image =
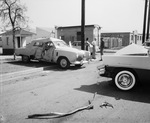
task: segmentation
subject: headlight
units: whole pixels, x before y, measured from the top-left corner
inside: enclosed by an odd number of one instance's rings
[[[78,56],[76,60],[79,61],[83,60],[84,56],[83,54],[78,54]]]

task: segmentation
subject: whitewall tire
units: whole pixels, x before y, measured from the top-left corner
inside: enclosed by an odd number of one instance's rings
[[[135,75],[130,71],[126,70],[122,70],[124,71],[120,71],[116,74],[115,79],[115,85],[120,89],[125,91],[128,90],[132,89],[135,85],[136,81]]]

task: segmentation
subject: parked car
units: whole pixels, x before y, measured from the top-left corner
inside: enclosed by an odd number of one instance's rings
[[[15,50],[15,54],[18,56],[22,56],[22,61],[24,62],[28,62],[33,59],[34,60],[44,61],[48,62],[57,63],[61,68],[66,69],[72,64],[76,65],[77,66],[81,66],[85,63],[87,63],[90,58],[90,52],[86,51],[79,50],[75,48],[69,47],[69,45],[67,44],[62,40],[54,38],[41,38],[33,40],[30,44],[25,47],[19,48]]]
[[[81,41],[75,41],[72,43],[72,47],[76,48],[81,50]],[[88,50],[89,51],[92,53],[93,49],[92,50],[93,46],[91,44]],[[85,49],[86,49],[86,48],[85,47]]]
[[[143,44],[144,47],[150,47],[150,41],[145,41]]]
[[[121,89],[122,90],[129,90],[133,88],[137,83],[138,82],[149,82],[150,80],[150,49],[145,48],[145,47],[134,44],[132,44],[120,50],[113,55],[104,55],[103,58],[103,65],[98,67],[100,76],[109,77],[111,77],[117,88]]]

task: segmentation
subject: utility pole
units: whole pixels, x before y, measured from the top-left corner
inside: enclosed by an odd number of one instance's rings
[[[143,28],[143,32],[142,43],[146,42],[145,41],[145,34],[146,26],[146,22],[147,10],[147,6],[148,0],[145,0],[145,8],[144,15]]]
[[[81,9],[82,10],[81,15],[81,49],[84,50],[85,34],[84,36],[85,28],[85,0],[82,0]]]
[[[148,14],[147,29],[147,33],[146,40],[149,40],[149,34],[150,22],[150,0],[149,1]]]

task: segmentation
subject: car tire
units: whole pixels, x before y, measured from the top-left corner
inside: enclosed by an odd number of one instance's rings
[[[134,73],[130,71],[126,70],[122,70],[122,71],[117,72],[114,79],[115,83],[115,84],[117,87],[118,88],[121,90],[122,90],[126,91],[131,89],[135,86],[136,82],[136,78]]]
[[[65,69],[69,68],[70,64],[69,60],[67,58],[63,57],[61,57],[58,61],[58,63],[60,67],[60,68]]]
[[[23,55],[22,57],[22,61],[25,63],[29,62],[30,60],[29,56]]]

